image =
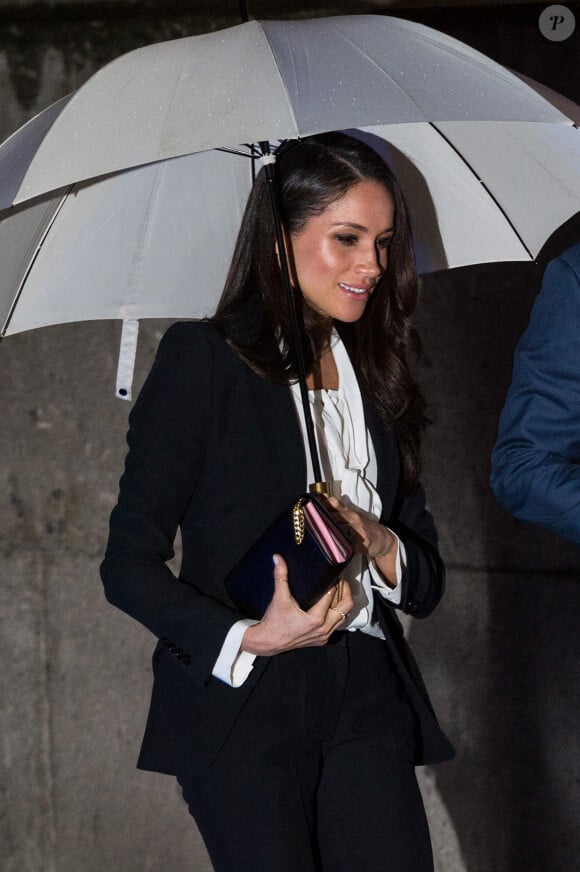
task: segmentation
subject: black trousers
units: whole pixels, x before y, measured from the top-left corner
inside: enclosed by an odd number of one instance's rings
[[[412,761],[414,746],[414,717],[403,696],[384,641],[359,633],[337,632],[327,647],[296,650],[273,658],[244,707],[225,745],[207,770],[192,776],[182,772],[178,777],[185,799],[203,837],[216,872],[432,872],[433,866],[428,827]]]

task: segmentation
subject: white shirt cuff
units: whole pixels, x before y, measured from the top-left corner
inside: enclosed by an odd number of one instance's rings
[[[406,550],[404,544],[393,531],[387,528],[397,541],[397,553],[395,563],[397,585],[394,587],[389,586],[385,581],[382,575],[372,560],[368,562],[371,575],[371,585],[372,589],[377,591],[383,598],[388,600],[394,605],[400,605],[402,593],[402,589],[401,582],[404,570],[406,569]]]
[[[212,675],[232,687],[240,687],[246,680],[252,669],[256,654],[240,651],[240,647],[243,636],[247,628],[258,623],[258,621],[249,619],[242,619],[233,625],[226,636],[219,654],[212,671]]]

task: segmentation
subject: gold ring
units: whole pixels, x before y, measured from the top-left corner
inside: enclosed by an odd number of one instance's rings
[[[346,620],[348,616],[348,613],[346,613],[341,609],[339,607],[335,607],[331,606],[330,609],[336,611],[340,614],[343,621],[347,621]]]

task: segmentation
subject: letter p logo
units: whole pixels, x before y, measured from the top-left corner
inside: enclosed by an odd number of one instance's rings
[[[572,11],[568,7],[561,5],[552,5],[545,8],[540,15],[538,23],[541,32],[543,36],[551,41],[563,41],[569,38],[575,30],[575,17]]]

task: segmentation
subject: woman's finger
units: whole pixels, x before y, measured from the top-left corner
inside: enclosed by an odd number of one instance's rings
[[[331,608],[340,602],[343,595],[344,585],[347,583],[341,579],[323,595],[320,598],[308,611],[308,613],[320,619],[324,619]]]
[[[341,578],[337,583],[329,592],[331,599],[330,603],[330,607],[336,606],[341,600],[343,595],[344,582]]]
[[[349,613],[353,607],[354,602],[350,586],[347,581],[343,581],[342,585],[340,598],[336,604],[332,603],[335,607],[340,609],[344,612]]]
[[[338,621],[335,628],[339,626],[347,620],[349,616],[349,612],[344,611],[341,607],[337,605],[338,606],[331,606],[329,611],[335,612],[338,616]]]
[[[273,575],[275,583],[274,598],[285,600],[293,599],[290,590],[288,579],[288,568],[286,562],[282,556],[276,553],[272,557],[274,566]]]
[[[272,559],[274,567],[274,580],[287,580],[288,576],[288,568],[286,562],[282,556],[282,555],[276,553],[272,555]]]
[[[353,600],[349,585],[346,580],[342,579],[338,583],[336,589],[336,593],[328,609],[328,615],[333,617],[338,616],[339,620],[335,623],[334,630],[347,620],[353,605]]]

